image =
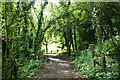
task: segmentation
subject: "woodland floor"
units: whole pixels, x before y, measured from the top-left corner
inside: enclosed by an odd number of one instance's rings
[[[69,60],[67,56],[63,55],[59,54],[61,55],[55,54],[46,54],[46,55],[48,59],[48,61],[46,61],[45,60],[44,65],[42,69],[40,69],[40,73],[33,78],[79,78],[79,76],[76,69],[75,70],[74,62],[70,60]]]

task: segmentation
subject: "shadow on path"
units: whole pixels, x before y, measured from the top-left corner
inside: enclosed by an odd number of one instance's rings
[[[60,55],[56,54],[45,54],[45,55],[47,58],[48,59],[47,62],[44,62],[44,66],[43,69],[41,69],[39,74],[34,77],[35,78],[79,78],[79,75],[78,75],[74,65],[74,62],[70,61],[67,56]]]

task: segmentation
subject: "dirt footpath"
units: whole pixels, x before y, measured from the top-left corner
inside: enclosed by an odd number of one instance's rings
[[[77,74],[77,70],[76,70],[74,65],[72,61],[69,60],[67,56],[60,55],[54,54],[46,54],[46,55],[48,59],[48,61],[46,62],[44,62],[44,66],[43,69],[41,69],[39,74],[34,77],[35,78],[79,78],[79,75]]]

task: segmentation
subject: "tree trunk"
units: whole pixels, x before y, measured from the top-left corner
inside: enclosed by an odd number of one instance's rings
[[[74,36],[75,46],[76,52],[77,50],[77,44],[76,37],[76,33],[75,22],[74,25]]]
[[[5,67],[6,69],[4,77],[5,76],[6,76],[8,72],[8,68],[9,60],[7,64],[6,62],[8,61],[6,60],[9,56],[7,55],[9,55],[8,42],[8,34],[7,30],[8,32],[7,19],[7,12],[6,14],[7,8],[7,3],[5,3],[5,21],[6,27],[5,25],[6,30],[5,34],[6,38],[6,44],[5,42],[6,46],[5,49],[6,47],[5,52],[5,56],[4,60],[5,58],[5,63],[3,64],[7,65]]]
[[[73,37],[71,43],[72,45],[73,51],[74,53],[74,48],[73,39]]]
[[[103,66],[105,73],[106,71],[106,59],[104,54],[103,61]]]
[[[101,42],[101,47],[105,45],[103,45],[104,38],[103,36],[105,36],[103,34],[104,30],[102,26],[101,29],[101,37],[100,44]],[[103,68],[106,73],[106,61],[105,54],[102,52],[101,52],[103,56]],[[102,50],[101,49],[101,51],[102,51]]]
[[[49,2],[45,2],[44,5],[43,5],[41,10],[39,14],[40,17],[38,19],[38,28],[35,39],[34,50],[34,55],[38,50],[38,45],[36,44],[40,43],[41,44],[42,40],[43,42],[44,34],[42,33],[40,33],[42,24],[43,15],[43,11],[45,7],[48,3]],[[40,37],[39,38],[39,36],[40,36]],[[40,45],[39,45],[39,46],[40,46]]]
[[[118,74],[118,79],[120,79],[120,56],[119,59],[118,63],[119,67]]]
[[[46,52],[48,52],[48,42],[45,38],[46,46]]]
[[[70,41],[70,45],[72,45],[73,52],[74,52],[74,48],[73,39],[72,35],[73,35],[71,26],[70,29],[69,34],[70,32],[69,37]],[[71,49],[71,46],[70,47]]]
[[[68,52],[68,56],[71,56],[70,51],[71,53],[70,46],[67,47]]]
[[[92,54],[93,62],[94,68],[96,66],[96,62],[94,58],[95,57],[95,53],[94,48],[96,46],[92,45]]]
[[[48,52],[48,44],[46,42],[46,52]]]
[[[87,56],[86,45],[85,47],[85,56]]]

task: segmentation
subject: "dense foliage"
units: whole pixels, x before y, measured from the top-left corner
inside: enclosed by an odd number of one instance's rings
[[[115,47],[114,46],[110,46],[108,47],[112,47],[111,50],[111,51],[108,55],[107,53],[105,54],[106,62],[106,68],[104,71],[104,67],[102,65],[102,59],[100,55],[99,56],[95,56],[94,59],[92,53],[93,49],[90,48],[93,46],[90,46],[94,44],[91,44],[87,50],[86,49],[86,54],[85,51],[81,51],[80,54],[81,52],[80,56],[77,56],[74,58],[71,59],[75,59],[75,64],[77,68],[80,72],[79,72],[81,76],[92,78],[96,78],[99,79],[106,78],[104,79],[109,78],[114,78],[112,79],[118,78],[118,71],[119,65],[118,67],[119,63],[118,65],[119,62],[116,61],[116,57],[112,57],[114,56],[111,57],[110,55],[115,55],[111,53],[115,52],[112,50],[114,49],[115,51]],[[100,54],[100,49],[97,43],[95,46],[94,52],[95,51],[94,53],[97,55]],[[111,44],[107,42],[111,40],[106,40],[104,43],[104,45],[109,44],[107,45],[111,45]],[[120,41],[120,36],[116,36],[116,37],[115,39],[119,41]],[[106,47],[102,47],[102,50],[106,49]],[[95,67],[94,65],[95,63]]]
[[[3,63],[2,68],[3,66],[3,73],[2,71],[3,78],[17,78],[25,77],[33,75],[34,74],[30,74],[32,70],[33,73],[36,67],[42,67],[42,62],[41,62],[43,58],[43,53],[38,46],[36,46],[36,41],[39,41],[37,38],[34,37],[38,36],[38,34],[39,30],[36,34],[37,28],[36,30],[36,26],[41,27],[39,22],[39,26],[37,25],[36,24],[35,20],[33,18],[33,14],[32,16],[31,10],[34,9],[34,3],[32,2],[28,3],[22,2],[16,2],[18,3],[12,2],[6,2],[2,3],[2,46],[3,60],[2,58]],[[42,17],[43,14],[38,14],[41,15],[40,17]],[[39,60],[41,61],[36,61]],[[42,12],[41,10],[40,12]],[[40,42],[37,42],[38,43]]]
[[[2,59],[3,63],[2,68],[3,66],[2,74],[3,78],[21,78],[31,77],[36,74],[36,71],[38,68],[43,66],[42,62],[44,58],[43,53],[44,55],[44,51],[42,51],[42,45],[46,44],[46,53],[49,53],[47,52],[48,50],[47,45],[49,45],[49,40],[53,37],[59,37],[58,41],[56,43],[60,42],[59,48],[63,49],[62,50],[66,49],[67,51],[66,55],[67,54],[69,55],[71,59],[75,60],[75,64],[78,69],[80,72],[81,77],[94,78],[120,78],[120,23],[119,21],[120,17],[120,10],[119,12],[120,6],[120,2],[107,2],[103,3],[85,2],[73,2],[73,3],[69,1],[70,2],[59,2],[59,4],[44,2],[43,2],[36,8],[34,2],[2,2],[2,8],[0,8],[2,12],[1,17],[2,15],[2,54],[3,58]],[[49,15],[45,15],[45,12],[50,13]]]

